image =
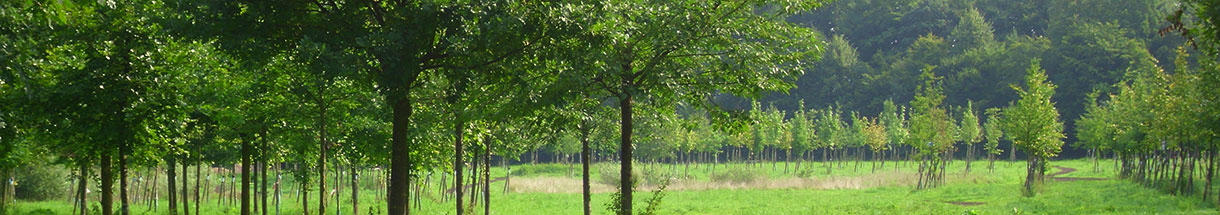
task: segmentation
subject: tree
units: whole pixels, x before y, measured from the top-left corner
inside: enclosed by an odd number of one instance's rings
[[[1004,110],[1003,115],[1004,119],[1002,124],[1003,132],[1019,147],[1029,155],[1027,173],[1023,193],[1027,196],[1033,196],[1035,184],[1041,181],[1049,158],[1054,157],[1061,150],[1063,134],[1063,124],[1059,120],[1059,114],[1051,99],[1056,86],[1049,82],[1045,73],[1038,65],[1038,61],[1034,60],[1031,67],[1026,71],[1026,82],[1024,87],[1013,84],[1012,88],[1017,91],[1021,98],[1014,104]]]
[[[860,132],[866,137],[866,144],[874,153],[874,161],[880,160],[884,159],[884,155],[881,153],[887,150],[889,141],[885,126],[877,122],[877,119],[867,119],[866,117],[862,117],[860,122],[865,123],[864,130]],[[875,162],[873,165],[873,172],[877,171]]]
[[[947,38],[951,44],[951,49],[956,53],[960,53],[967,49],[978,47],[982,47],[994,42],[994,34],[990,23],[985,21],[982,14],[975,8],[969,8],[960,13],[960,18],[957,24],[952,30]]]
[[[984,148],[988,156],[988,168],[991,173],[994,169],[995,156],[1000,154],[1004,151],[999,148],[999,142],[1003,134],[1001,127],[1001,120],[999,116],[1001,109],[997,108],[990,108],[985,111],[987,115],[987,119],[983,126],[984,134],[986,141]]]
[[[813,43],[811,31],[777,19],[809,9],[821,3],[816,1],[777,1],[743,2],[712,1],[706,2],[658,2],[625,0],[606,2],[597,7],[596,18],[587,28],[590,40],[584,41],[592,47],[603,47],[598,51],[590,52],[603,59],[604,66],[597,70],[581,71],[591,73],[586,77],[596,81],[600,95],[609,95],[617,99],[620,116],[620,152],[621,156],[619,197],[614,209],[619,214],[632,214],[632,184],[630,180],[633,167],[633,106],[637,98],[662,104],[679,99],[696,103],[706,102],[713,91],[758,97],[763,91],[788,89],[792,85],[790,81],[810,59],[815,59],[821,49]],[[772,49],[763,47],[789,47],[786,49]]]
[[[791,151],[795,152],[798,158],[794,173],[801,171],[800,167],[808,152],[814,149],[814,141],[816,138],[815,130],[813,128],[812,120],[814,115],[805,109],[804,100],[800,100],[798,108],[793,114],[793,117],[788,121],[792,142],[790,143]],[[792,157],[791,152],[788,157]]]
[[[974,144],[982,140],[981,130],[978,118],[973,111],[973,101],[967,103],[967,106],[963,109],[962,116],[959,126],[959,141],[966,143],[967,159],[965,170],[968,174],[970,170],[971,164],[974,160],[975,154],[975,148]]]
[[[943,175],[939,174],[948,163],[942,156],[953,149],[954,137],[952,131],[954,126],[946,111],[942,106],[945,96],[941,91],[940,77],[934,76],[932,72],[933,67],[927,66],[921,76],[924,81],[917,92],[915,99],[912,103],[912,112],[910,118],[910,135],[908,143],[918,151],[917,158],[921,160],[920,169],[920,180],[917,186],[918,189],[931,188],[943,183]]]
[[[896,158],[900,151],[896,150],[903,146],[910,134],[907,128],[905,109],[905,107],[900,111],[898,107],[893,103],[891,99],[887,99],[884,103],[883,111],[880,115],[880,125],[884,127],[888,141],[889,148],[895,149],[894,153]],[[884,168],[884,159],[882,165]]]

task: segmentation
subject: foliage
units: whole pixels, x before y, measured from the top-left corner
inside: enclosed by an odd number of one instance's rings
[[[68,178],[69,175],[67,170],[60,166],[43,163],[38,165],[32,165],[24,166],[18,169],[14,178],[17,184],[14,188],[16,194],[16,198],[27,201],[45,201],[58,199],[65,196],[65,191],[68,190],[69,184],[63,179]]]
[[[1047,159],[1055,156],[1061,149],[1063,134],[1063,124],[1058,120],[1059,116],[1050,97],[1054,94],[1055,85],[1047,82],[1045,73],[1036,62],[1026,72],[1027,81],[1024,87],[1013,85],[1012,89],[1017,90],[1022,99],[1010,107],[1004,110],[1003,115],[1004,119],[1002,124],[1003,132],[1014,144],[1033,157]]]
[[[1062,122],[1059,121],[1058,111],[1051,100],[1056,86],[1048,81],[1045,72],[1040,68],[1037,59],[1026,72],[1026,83],[1024,87],[1013,84],[1012,88],[1017,91],[1021,98],[1018,102],[1005,109],[1003,113],[1004,118],[1001,124],[1003,132],[1012,142],[1029,156],[1029,162],[1024,192],[1027,197],[1035,194],[1034,185],[1041,182],[1047,163],[1051,157],[1056,156],[1062,149],[1064,135]]]
[[[984,136],[986,140],[985,149],[988,154],[995,155],[1002,154],[1003,150],[999,148],[999,142],[1003,134],[1001,126],[1001,118],[999,116],[1001,109],[997,108],[990,108],[985,111],[987,115],[987,119],[983,126],[984,132]]]

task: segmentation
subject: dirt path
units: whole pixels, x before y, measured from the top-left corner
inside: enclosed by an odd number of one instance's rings
[[[1047,176],[1057,181],[1085,181],[1106,180],[1110,180],[1107,178],[1083,177],[1058,177],[1058,176],[1074,172],[1077,170],[1074,168],[1058,166],[1053,166],[1061,171],[1049,175]]]

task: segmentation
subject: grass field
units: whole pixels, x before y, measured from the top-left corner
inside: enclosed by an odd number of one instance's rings
[[[708,165],[692,166],[687,172],[684,166],[639,164],[646,181],[670,178],[671,184],[661,204],[659,214],[1220,214],[1213,205],[1200,200],[1198,196],[1174,196],[1125,180],[1115,179],[1111,161],[1101,161],[1100,170],[1094,171],[1092,163],[1084,160],[1053,161],[1050,166],[1058,166],[1077,170],[1057,177],[1088,178],[1084,180],[1059,181],[1048,178],[1036,197],[1022,197],[1020,190],[1025,171],[1023,162],[997,162],[995,172],[988,174],[985,161],[974,162],[971,173],[964,174],[964,161],[953,162],[947,171],[947,183],[939,187],[917,191],[913,190],[915,168],[910,163],[896,167],[894,162],[886,162],[886,168],[871,172],[872,163],[862,162],[857,170],[852,162],[846,162],[827,173],[824,164],[807,162],[797,171],[792,163],[787,174],[781,162],[772,167],[772,163],[719,165],[714,173]],[[568,165],[558,164],[514,165],[508,192],[504,191],[504,180],[492,183],[491,214],[581,214],[579,165],[569,173]],[[71,214],[72,208],[67,200],[42,202],[20,202],[12,209],[15,214]],[[614,187],[601,183],[601,172],[613,170],[613,164],[602,163],[593,168],[594,194],[592,200],[595,214],[609,214],[605,206]],[[440,201],[437,187],[431,187],[418,208],[412,208],[415,214],[454,214],[454,201]],[[361,192],[360,214],[377,214],[384,211],[384,202],[369,189]],[[199,214],[237,214],[236,205],[205,201]],[[292,194],[284,194],[281,214],[302,214]],[[648,182],[636,192],[636,210],[644,208],[653,188]],[[163,202],[160,208],[151,211],[146,205],[136,205],[131,211],[135,214],[169,214]],[[722,176],[727,169],[751,175],[748,180],[734,180]],[[345,190],[340,214],[351,214],[349,194]],[[501,166],[492,170],[493,178],[503,177],[507,173]],[[334,202],[329,202],[327,214],[335,214]],[[315,192],[311,196],[310,204],[317,204]],[[482,208],[479,204],[476,214],[482,214]],[[309,212],[316,214],[316,205]],[[1051,169],[1051,174],[1063,169]]]

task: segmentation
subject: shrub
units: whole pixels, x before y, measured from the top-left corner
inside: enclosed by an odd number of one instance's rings
[[[15,176],[17,184],[15,188],[16,198],[24,200],[39,201],[51,200],[57,198],[64,197],[65,193],[70,193],[67,188],[69,182],[64,179],[69,178],[67,171],[62,166],[56,165],[40,165],[37,164],[18,168],[15,172]],[[7,178],[3,181],[7,184]]]
[[[741,168],[737,168],[733,169],[730,169],[720,172],[713,173],[709,176],[712,181],[718,182],[722,182],[745,183],[752,182],[759,179],[765,178],[765,176],[755,171],[749,169]]]
[[[598,183],[600,183],[617,187],[620,185],[620,167],[617,165],[598,165]],[[642,173],[640,168],[633,168],[632,173],[632,181],[631,179],[633,185],[638,185],[641,183],[640,178],[645,178],[647,174]]]

